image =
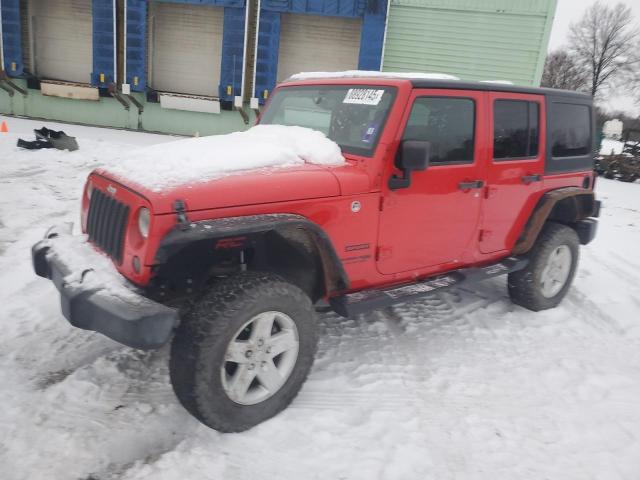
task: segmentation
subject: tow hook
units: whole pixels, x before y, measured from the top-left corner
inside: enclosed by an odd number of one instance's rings
[[[174,201],[173,207],[176,212],[176,216],[178,224],[180,224],[182,230],[187,230],[189,222],[186,213],[186,209],[185,204],[183,200],[178,199]]]

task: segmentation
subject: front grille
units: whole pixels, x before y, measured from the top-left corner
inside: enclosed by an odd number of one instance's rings
[[[128,206],[107,195],[95,187],[92,192],[87,221],[87,232],[91,241],[120,264],[122,261],[123,250],[126,230],[130,210]]]

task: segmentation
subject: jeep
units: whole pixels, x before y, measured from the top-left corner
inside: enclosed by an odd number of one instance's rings
[[[85,248],[64,248],[71,233],[55,227],[31,250],[35,273],[53,281],[61,296],[62,312],[71,325],[101,333],[125,345],[140,349],[156,349],[170,342],[170,383],[181,404],[202,423],[221,432],[241,432],[279,413],[296,397],[312,366],[317,342],[315,312],[331,310],[346,318],[393,304],[414,301],[436,292],[506,274],[509,296],[515,303],[533,311],[554,308],[568,292],[576,271],[580,245],[588,244],[595,235],[600,204],[594,197],[593,149],[594,117],[591,97],[577,92],[406,75],[353,73],[349,75],[293,77],[278,86],[258,120],[260,124],[304,127],[320,131],[339,146],[345,161],[342,166],[307,166],[250,172],[173,186],[158,192],[103,169],[89,175],[82,198],[81,221]],[[105,262],[121,282],[96,282],[90,265],[82,265],[93,255]]]

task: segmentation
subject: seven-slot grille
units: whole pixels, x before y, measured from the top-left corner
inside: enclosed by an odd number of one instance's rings
[[[128,206],[114,199],[95,187],[92,192],[89,209],[87,223],[87,232],[91,241],[120,264],[122,259],[126,229],[130,210]]]

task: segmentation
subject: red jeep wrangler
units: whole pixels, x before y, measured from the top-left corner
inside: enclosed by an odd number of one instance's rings
[[[143,349],[159,348],[171,340],[170,375],[175,394],[186,409],[204,424],[224,432],[243,431],[277,414],[293,400],[311,368],[316,347],[315,310],[329,308],[346,317],[395,303],[410,302],[436,291],[508,273],[508,292],[513,302],[535,311],[555,307],[567,293],[576,270],[580,246],[594,239],[600,203],[594,199],[592,98],[567,91],[434,79],[389,76],[362,76],[290,80],[277,87],[260,119],[261,124],[294,125],[318,130],[339,145],[346,162],[340,166],[305,165],[265,172],[257,171],[155,191],[100,170],[89,176],[82,201],[82,227],[92,245],[85,248],[102,261],[105,254],[126,281],[115,285],[92,281],[91,265],[82,266],[89,253],[63,247],[66,235],[53,229],[32,250],[35,273],[52,280],[60,292],[63,313],[73,326],[100,332],[125,345]]]

